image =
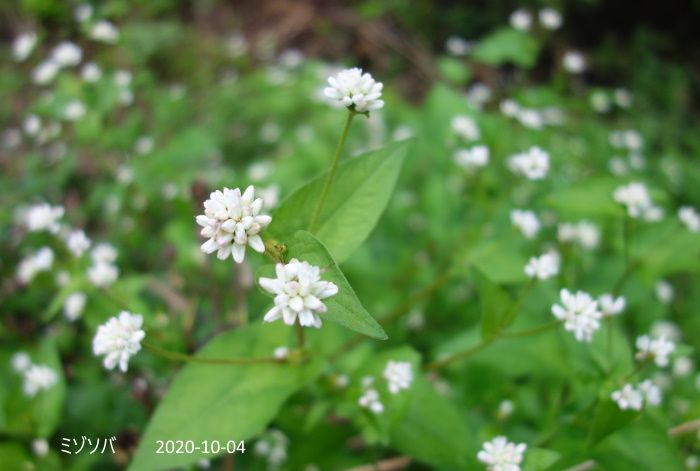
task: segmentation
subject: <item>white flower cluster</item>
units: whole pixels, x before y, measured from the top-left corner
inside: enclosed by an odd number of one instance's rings
[[[628,383],[624,385],[622,389],[614,391],[611,396],[621,410],[641,410],[645,403],[651,406],[655,406],[660,404],[662,400],[662,396],[661,389],[655,383],[650,380],[646,380],[639,383],[636,387]]]
[[[209,254],[217,251],[217,257],[223,261],[231,255],[236,263],[243,263],[245,256],[245,250],[247,245],[259,253],[264,253],[266,247],[259,233],[273,221],[270,216],[262,214],[263,204],[262,198],[254,198],[254,186],[250,186],[241,194],[240,188],[218,190],[210,194],[210,198],[204,202],[205,213],[196,217],[196,223],[202,226],[201,235],[209,239],[201,247],[202,251]]]
[[[27,33],[22,33],[15,38],[12,45],[12,52],[14,59],[18,62],[22,62],[30,56],[36,46],[38,39],[36,33],[32,32],[25,32]]]
[[[373,387],[374,377],[368,376],[362,379],[363,394],[358,398],[358,403],[361,407],[369,410],[375,414],[381,414],[384,410],[384,406],[380,399],[379,391]]]
[[[287,458],[287,452],[289,444],[289,438],[282,432],[275,429],[269,429],[256,443],[254,449],[255,454],[266,458],[269,469],[277,469]]]
[[[561,258],[558,252],[551,250],[538,257],[531,257],[524,269],[525,272],[528,277],[540,280],[545,280],[557,275],[559,274]]]
[[[113,44],[117,42],[119,38],[119,32],[114,24],[106,20],[99,20],[93,24],[90,30],[89,35],[93,40],[110,44]]]
[[[455,162],[466,169],[474,169],[486,166],[489,161],[489,148],[484,145],[477,145],[470,148],[460,149],[455,152],[454,157]]]
[[[558,225],[557,232],[558,240],[563,243],[576,243],[586,250],[591,250],[595,248],[599,245],[601,235],[597,225],[588,221],[584,220],[577,223],[562,223]]]
[[[552,306],[552,314],[558,319],[564,322],[565,330],[573,332],[577,341],[582,342],[591,342],[593,335],[600,327],[600,320],[603,315],[598,308],[598,304],[589,294],[582,291],[571,293],[566,289],[562,289],[560,293],[560,299],[561,305],[557,304]]]
[[[563,123],[565,118],[564,113],[561,108],[556,107],[534,108],[523,107],[514,100],[507,97],[500,102],[499,107],[502,114],[507,117],[516,119],[519,123],[527,128],[535,130],[540,130],[549,125],[559,125]]]
[[[599,306],[602,313],[603,317],[610,317],[618,315],[625,309],[626,302],[625,298],[621,296],[615,297],[611,294],[602,294],[598,299]]]
[[[549,170],[549,154],[537,146],[531,148],[526,152],[515,154],[509,157],[508,162],[508,167],[513,173],[524,176],[531,180],[539,180],[545,178]]]
[[[337,103],[357,112],[362,113],[380,109],[384,106],[384,101],[380,99],[383,86],[382,82],[376,82],[369,73],[363,73],[362,69],[356,68],[344,70],[333,76],[328,79],[329,87],[324,89],[325,96]]]
[[[659,219],[662,213],[660,208],[656,207],[653,203],[650,195],[645,185],[639,182],[633,182],[626,185],[616,188],[613,194],[613,198],[616,202],[625,206],[627,210],[628,215],[633,218],[642,218],[649,221],[654,221]]]
[[[694,232],[700,232],[700,215],[696,209],[692,207],[688,206],[684,206],[678,209],[678,215],[679,221],[687,227],[689,231]]]
[[[58,381],[58,376],[55,370],[48,366],[44,365],[33,364],[28,354],[24,352],[17,352],[11,359],[11,363],[12,367],[15,371],[23,376],[23,391],[26,396],[31,397],[36,396],[39,392],[47,390],[54,386]]]
[[[666,367],[669,363],[669,355],[674,352],[676,346],[674,342],[664,337],[653,337],[646,335],[636,338],[636,344],[638,351],[635,356],[639,361],[653,360],[656,365],[660,367]]]
[[[474,119],[466,115],[457,115],[451,119],[451,128],[454,133],[462,139],[468,141],[473,141],[479,139],[481,134],[478,126]]]
[[[674,290],[673,285],[669,282],[665,280],[659,280],[655,285],[655,293],[657,297],[662,303],[667,304],[671,303],[674,297]]]
[[[74,230],[69,232],[65,238],[66,246],[71,253],[77,258],[81,257],[91,246],[91,240],[88,238],[83,230]]]
[[[131,313],[127,311],[121,311],[118,317],[113,317],[99,327],[93,341],[93,352],[95,356],[105,355],[103,364],[106,369],[111,370],[118,366],[122,372],[128,371],[128,362],[131,356],[135,355],[141,348],[141,342],[145,336],[145,332],[141,328],[143,323],[143,319],[141,315]]]
[[[478,460],[486,465],[488,471],[520,471],[520,465],[523,460],[527,445],[523,443],[517,444],[511,442],[504,436],[498,436],[490,441],[484,443],[477,455]]]
[[[75,292],[68,295],[64,303],[63,310],[64,315],[67,320],[72,322],[78,319],[81,315],[83,311],[86,304],[87,298],[86,294],[82,292]]]
[[[60,228],[60,221],[65,212],[63,206],[52,206],[46,203],[41,203],[30,207],[25,210],[23,216],[25,226],[30,232],[47,231],[54,234],[59,232]]]
[[[613,131],[609,133],[609,141],[612,147],[619,149],[626,149],[630,151],[640,151],[644,143],[642,135],[637,130],[631,129],[627,130],[623,130]]]
[[[564,68],[568,73],[575,74],[579,74],[583,73],[586,69],[586,60],[583,54],[577,51],[567,51],[564,55],[562,60],[562,64]]]
[[[53,265],[54,257],[53,251],[48,247],[42,247],[33,254],[20,261],[17,271],[17,279],[24,284],[31,282],[38,273],[49,271]]]
[[[527,210],[515,209],[511,211],[510,216],[511,223],[528,239],[532,239],[536,237],[541,228],[540,222],[535,212]]]
[[[411,363],[407,362],[396,361],[390,360],[385,367],[383,374],[388,383],[388,389],[393,394],[398,394],[401,390],[410,388],[411,384],[413,381],[413,372]]]
[[[272,322],[281,318],[286,325],[294,325],[298,317],[301,326],[321,328],[322,322],[319,314],[328,310],[322,300],[338,294],[338,287],[332,282],[321,280],[321,268],[293,258],[289,263],[276,265],[276,278],[259,277],[259,283],[262,288],[275,296],[274,301],[275,306],[264,315],[264,322]]]
[[[117,257],[117,252],[115,248],[109,244],[102,243],[95,246],[91,253],[92,264],[87,270],[87,276],[90,282],[97,287],[105,287],[110,285],[115,282],[119,275],[119,271],[117,267],[114,263]]]

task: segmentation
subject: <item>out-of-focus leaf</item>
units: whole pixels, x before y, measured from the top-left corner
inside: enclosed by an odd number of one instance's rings
[[[481,334],[483,339],[487,340],[492,338],[498,334],[501,330],[512,323],[513,318],[508,318],[507,316],[513,303],[512,297],[503,289],[494,283],[482,273],[478,270],[474,270],[474,279],[479,297],[481,312]]]
[[[478,61],[491,65],[496,66],[508,63],[512,63],[527,68],[534,66],[539,52],[539,46],[537,42],[530,34],[510,28],[501,28],[482,39],[473,51],[472,57]]]

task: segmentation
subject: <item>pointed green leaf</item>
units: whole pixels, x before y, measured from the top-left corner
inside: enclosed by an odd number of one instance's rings
[[[403,159],[409,145],[406,140],[348,160],[340,165],[319,217],[315,235],[327,248],[337,262],[341,263],[365,240],[378,221],[390,198],[399,175]],[[282,240],[298,230],[307,229],[326,178],[325,173],[299,189],[283,202],[274,214],[272,222],[268,228],[267,233]]]
[[[192,463],[215,454],[205,455],[202,451],[189,454],[157,454],[157,440],[192,440],[200,447],[201,442],[219,440],[224,446],[230,440],[238,441],[247,440],[263,431],[274,417],[286,399],[303,386],[317,377],[322,367],[320,360],[305,364],[273,364],[225,365],[194,363],[187,364],[178,375],[148,424],[134,459],[129,469],[133,471],[170,469]],[[196,354],[201,357],[230,358],[245,358],[270,357],[275,348],[288,342],[293,331],[284,325],[256,324],[222,334],[211,341]]]
[[[509,312],[513,304],[512,298],[507,291],[491,281],[491,280],[478,270],[474,270],[474,279],[479,298],[481,313],[481,335],[483,339],[487,340],[491,339],[512,322],[513,318],[509,316]]]

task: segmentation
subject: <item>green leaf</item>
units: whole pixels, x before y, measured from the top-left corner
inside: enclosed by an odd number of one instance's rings
[[[509,326],[512,322],[514,318],[508,314],[514,302],[509,293],[493,282],[478,270],[474,270],[474,279],[479,298],[481,310],[481,335],[483,339],[488,340],[493,338],[504,328]]]
[[[593,446],[609,435],[623,428],[639,416],[639,412],[631,410],[621,410],[616,403],[607,397],[605,397],[600,400],[595,408],[591,430],[589,436],[589,443]]]
[[[509,62],[527,68],[534,66],[539,52],[539,46],[536,40],[532,36],[527,33],[509,28],[501,28],[485,37],[475,48],[472,55],[476,60],[489,65],[498,66]]]
[[[469,80],[471,75],[469,69],[462,61],[448,57],[443,57],[438,60],[437,65],[440,72],[447,80],[453,83],[462,85],[467,83]]]
[[[231,440],[247,440],[263,431],[289,396],[319,375],[322,367],[321,362],[317,360],[307,364],[277,364],[221,365],[197,363],[187,364],[175,379],[168,392],[153,415],[143,436],[134,459],[129,469],[137,471],[167,469],[192,463],[207,456],[202,451],[191,454],[156,454],[157,440],[193,440],[197,446],[204,440],[210,441],[217,440],[224,444]],[[269,357],[275,348],[288,342],[293,331],[284,325],[258,324],[225,333],[215,338],[196,354],[200,357],[233,358]]]
[[[557,461],[561,455],[555,451],[539,448],[528,448],[525,454],[523,466],[523,471],[543,471],[547,469]]]
[[[581,182],[575,182],[556,190],[551,191],[544,199],[544,204],[557,211],[565,218],[573,220],[585,217],[614,216],[624,217],[624,209],[613,200],[613,191],[619,184],[615,179],[604,177],[586,179],[588,180]]]
[[[509,283],[517,283],[527,280],[524,270],[527,260],[513,245],[512,241],[508,240],[492,240],[484,239],[477,244],[468,254],[467,262],[470,265],[477,268],[493,282],[502,284]]]
[[[325,247],[320,241],[307,231],[297,231],[287,244],[286,259],[295,258],[312,264],[321,267],[323,271],[322,279],[335,283],[339,289],[338,294],[324,300],[328,312],[321,314],[322,321],[329,320],[359,333],[382,340],[387,339],[387,336],[383,329],[362,305],[345,277]],[[271,267],[265,271],[272,273]]]
[[[408,145],[406,140],[349,160],[339,165],[336,176],[319,217],[315,235],[328,249],[338,263],[343,261],[365,240],[378,221],[388,202],[395,186]],[[286,199],[275,213],[267,232],[283,242],[297,230],[307,229],[326,178],[325,173],[299,189]]]

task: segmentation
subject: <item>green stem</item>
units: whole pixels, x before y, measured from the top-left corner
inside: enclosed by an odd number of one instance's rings
[[[308,230],[313,233],[315,229],[326,198],[335,177],[340,157],[346,141],[352,121],[356,113],[355,111],[349,110],[346,122],[340,139],[337,146],[330,171],[329,171],[323,186],[322,191],[309,223]]]
[[[296,329],[297,339],[297,343],[299,350],[303,350],[304,344],[305,344],[304,327],[300,324],[298,319],[297,318]]]
[[[626,383],[632,378],[643,370],[647,365],[651,363],[651,360],[647,359],[644,359],[644,360],[637,364],[637,366],[629,373],[620,380],[620,384],[624,385]]]
[[[428,364],[425,367],[426,370],[436,370],[442,368],[455,361],[461,359],[468,357],[480,351],[485,348],[497,339],[496,338],[486,341],[482,341],[470,348],[465,350],[435,361]]]
[[[283,363],[287,360],[273,357],[247,358],[212,358],[200,357],[166,350],[146,342],[142,342],[143,347],[155,354],[174,361],[190,362],[212,364],[237,365],[268,363]]]

